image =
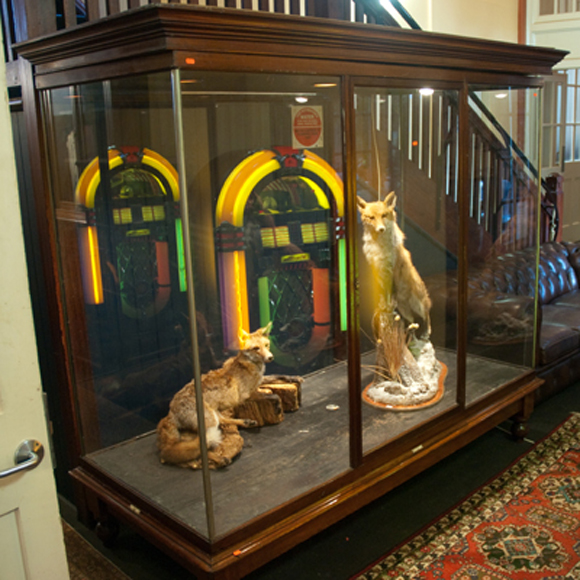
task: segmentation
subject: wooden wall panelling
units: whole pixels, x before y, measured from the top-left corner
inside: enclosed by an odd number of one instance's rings
[[[86,0],[87,21],[93,21],[98,20],[106,16],[106,14],[102,14],[100,10],[100,4],[99,0]]]
[[[365,15],[364,7],[359,3],[355,3],[355,8],[354,21],[357,22],[364,22],[365,18],[364,19]]]
[[[108,14],[111,15],[119,13],[121,10],[120,4],[120,0],[108,0]]]
[[[11,46],[15,41],[15,26],[12,3],[6,0],[2,0],[0,7],[2,11],[3,39],[5,50],[5,59],[8,64],[15,59],[15,56]],[[8,83],[9,87],[10,83]]]
[[[524,76],[552,66],[560,54],[530,47],[511,47],[422,33],[378,31],[378,27],[360,27],[344,22],[326,22],[260,14],[250,11],[180,10],[162,6],[136,12],[126,22],[122,17],[23,46],[23,51],[35,63],[39,88],[59,74],[63,84],[85,81],[92,75],[129,74],[120,68],[138,60],[135,71],[142,72],[156,59],[165,58],[172,65],[186,65],[185,57],[198,50],[198,64],[209,70],[282,71],[342,75],[347,141],[342,143],[345,161],[347,247],[349,382],[351,446],[351,467],[340,479],[334,479],[220,538],[202,555],[223,579],[237,577],[236,572],[246,573],[403,482],[497,424],[515,414],[527,417],[532,396],[539,383],[530,372],[464,410],[465,391],[468,213],[469,110],[467,81],[460,90],[459,183],[460,212],[463,220],[459,238],[460,276],[458,351],[458,407],[362,457],[358,300],[357,257],[356,167],[354,133],[353,81],[345,75],[366,72],[381,83],[382,77],[414,79],[435,78],[442,82],[488,79],[496,83],[512,75],[517,82],[529,83]],[[187,535],[165,536],[164,531],[180,526],[178,519],[168,526],[164,525],[170,518],[145,497],[137,504],[129,503],[135,494],[124,482],[101,472],[91,457],[83,457],[74,477],[92,494],[174,557],[188,557]],[[64,314],[57,308],[63,296],[54,297],[57,332],[65,335]],[[159,36],[142,43],[137,34],[147,26]],[[50,220],[45,216],[43,238],[55,243]],[[47,196],[41,173],[38,191],[40,202]],[[234,540],[248,550],[238,557],[232,547]],[[57,355],[65,361],[71,358],[64,345]],[[49,267],[56,263],[54,247],[49,248],[52,258],[47,260]],[[59,294],[58,274],[52,269],[53,284]],[[71,401],[75,398],[69,377],[66,387]],[[43,144],[36,126],[36,148]],[[38,150],[35,159],[44,159],[44,151]],[[281,52],[291,44],[292,56]],[[276,0],[276,7],[284,7],[284,0]],[[95,51],[94,39],[99,38],[99,50]],[[49,212],[48,202],[41,211]],[[328,42],[321,47],[322,37]]]
[[[458,160],[458,202],[460,222],[457,255],[459,261],[458,265],[457,330],[457,400],[462,409],[466,403],[466,365],[468,330],[467,307],[467,287],[469,243],[469,200],[468,196],[470,188],[469,158],[470,142],[470,108],[468,100],[469,89],[466,81],[459,93],[459,123],[458,146],[459,153]]]
[[[345,171],[344,181],[346,218],[345,222],[347,253],[347,280],[348,292],[347,315],[348,321],[347,336],[349,389],[350,459],[350,463],[353,468],[359,466],[363,460],[361,387],[360,340],[359,331],[360,325],[359,314],[358,255],[356,244],[357,220],[356,197],[357,184],[355,119],[354,98],[355,84],[349,77],[343,77],[342,82],[342,98],[344,105],[344,122],[343,133],[349,138],[343,140],[343,156]]]
[[[298,0],[290,0],[290,13],[294,15],[300,15],[300,1]]]
[[[24,0],[25,12],[24,25],[27,31],[21,30],[15,39],[16,42],[49,34],[56,31],[56,7],[54,2],[50,1]],[[23,25],[18,21],[23,17],[22,10],[22,2],[16,2],[14,18],[18,27]]]
[[[46,153],[40,125],[40,107],[35,95],[32,67],[27,61],[20,59],[22,95],[30,162],[30,176],[33,193],[36,202],[35,215],[37,235],[42,242],[40,245],[43,275],[48,290],[45,294],[49,319],[48,329],[53,350],[52,355],[54,363],[56,379],[60,392],[58,399],[61,410],[61,418],[66,433],[67,453],[70,464],[65,467],[72,468],[78,464],[82,450],[80,428],[75,412],[71,377],[67,363],[69,356],[65,342],[65,325],[62,307],[62,300],[56,267],[56,258],[57,252],[54,240],[47,177],[42,169]]]
[[[65,27],[69,28],[77,25],[77,20],[75,0],[63,0],[63,12]]]

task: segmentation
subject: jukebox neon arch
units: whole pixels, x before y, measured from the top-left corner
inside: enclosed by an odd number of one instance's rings
[[[115,190],[116,194],[107,211],[113,214],[107,217],[114,227],[119,228],[118,240],[116,244],[118,271],[116,276],[121,287],[121,300],[124,314],[133,318],[150,317],[162,310],[169,300],[171,289],[169,250],[166,229],[168,214],[174,223],[180,291],[185,291],[185,265],[183,248],[182,227],[178,204],[180,196],[177,171],[164,157],[148,148],[124,147],[120,148],[110,148],[108,152],[109,188]],[[97,199],[102,193],[99,160],[98,156],[89,163],[80,176],[75,191],[76,205],[84,210],[87,218],[78,230],[81,271],[85,302],[92,305],[102,304],[104,300],[101,257],[99,247],[96,205]],[[141,285],[156,289],[138,304],[128,298],[126,287],[139,284],[127,279],[135,277],[134,271],[123,279],[123,267],[140,253],[148,254],[144,259],[155,264],[153,271],[148,273],[154,278]]]
[[[345,286],[346,266],[344,230],[344,198],[342,181],[334,169],[322,158],[307,150],[299,151],[288,148],[278,148],[274,150],[262,150],[248,156],[230,173],[221,190],[216,207],[217,240],[224,343],[227,348],[237,348],[241,331],[250,331],[247,257],[243,230],[249,207],[256,195],[261,195],[262,208],[260,212],[260,250],[283,253],[285,248],[294,248],[277,258],[278,267],[287,271],[294,269],[308,270],[308,290],[312,311],[308,340],[299,346],[301,362],[315,357],[328,342],[331,331],[331,288],[329,266],[330,260],[315,262],[310,254],[309,248],[336,245],[336,266],[338,270],[338,306],[341,330],[346,330],[346,307]],[[274,203],[271,193],[265,194],[272,183],[280,183],[281,178],[298,181],[310,192],[311,202],[320,212],[302,210],[300,214],[286,213],[294,221],[280,224],[279,218],[284,218],[284,210]],[[265,326],[274,316],[272,309],[272,277],[262,273],[257,273],[256,290],[258,296],[260,325]],[[283,365],[291,362],[293,355],[285,351],[275,335],[275,323],[272,347],[276,361]],[[270,217],[270,223],[264,224],[264,216]],[[273,203],[266,211],[266,202]],[[297,238],[299,243],[292,245]]]

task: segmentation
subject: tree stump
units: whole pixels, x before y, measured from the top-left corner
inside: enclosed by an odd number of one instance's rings
[[[301,377],[278,375],[269,375],[264,377],[263,381],[257,392],[249,399],[236,408],[235,414],[236,418],[253,419],[259,426],[279,424],[284,418],[284,413],[297,411],[301,404],[301,387],[303,379]]]

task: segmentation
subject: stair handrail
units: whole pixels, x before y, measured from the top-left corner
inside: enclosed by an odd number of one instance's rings
[[[421,30],[421,27],[401,3],[399,0],[388,0],[391,5],[398,13],[404,21],[408,24],[411,29],[417,30]],[[381,6],[385,11],[386,9],[382,5]]]
[[[469,90],[468,95],[478,107],[482,113],[503,138],[506,145],[520,160],[536,180],[539,180],[540,188],[547,193],[550,189],[545,179],[540,177],[537,169],[509,134],[473,90]],[[547,199],[547,195],[540,195],[540,201],[542,210],[548,215],[551,223],[551,230],[552,239],[556,239],[559,231],[559,218],[557,206]],[[410,27],[415,30],[422,30],[420,25],[413,18],[400,2],[399,0],[389,0],[390,4]],[[371,7],[374,10],[381,10],[388,12],[380,3],[379,0],[354,0]]]
[[[360,7],[365,14],[372,17],[375,23],[389,26],[402,27],[385,7],[381,4],[380,0],[354,0],[355,4]],[[400,2],[399,0],[389,0],[392,7],[407,24],[412,29],[421,30],[420,26],[413,18]]]
[[[547,194],[550,189],[545,179],[540,177],[538,170],[517,144],[512,137],[499,122],[483,102],[474,91],[470,90],[469,96],[487,119],[503,138],[506,145],[520,160],[536,180],[539,180],[540,186]],[[541,207],[544,212],[548,214],[551,224],[550,230],[552,239],[556,239],[559,232],[559,218],[558,209],[556,205],[547,199],[546,195],[542,195],[540,199]]]
[[[476,104],[486,118],[500,134],[506,143],[506,146],[513,150],[520,159],[524,165],[537,180],[540,177],[537,169],[513,139],[512,137],[498,121],[492,113],[474,91],[470,90],[469,92],[469,96]],[[542,186],[547,189],[547,185],[544,179],[542,179]]]

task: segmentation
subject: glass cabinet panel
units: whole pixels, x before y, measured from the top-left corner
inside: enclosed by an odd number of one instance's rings
[[[53,404],[63,414],[62,439],[78,501],[79,515],[112,539],[116,520],[130,525],[198,577],[241,577],[428,468],[508,417],[515,419],[513,433],[523,437],[540,383],[533,367],[539,311],[536,297],[547,291],[558,274],[545,270],[541,249],[539,155],[540,92],[503,85],[531,86],[564,56],[564,52],[315,17],[293,18],[253,10],[223,11],[163,2],[18,44],[19,55],[28,60],[26,104],[35,97],[42,113],[42,143],[33,148],[34,210],[48,213],[38,234],[48,299],[39,301],[56,342],[56,369],[47,369]],[[39,126],[35,108],[24,108],[29,131]]]
[[[471,403],[492,390],[518,377],[534,364],[536,304],[536,278],[539,205],[539,176],[536,168],[540,166],[538,155],[539,145],[538,122],[540,107],[540,91],[535,88],[519,89],[471,90],[469,97],[469,178],[468,205],[469,219],[467,314],[467,403]]]
[[[183,264],[180,235],[179,192],[176,169],[172,98],[169,72],[55,89],[44,94],[44,108],[50,130],[48,142],[59,255],[69,342],[69,351],[85,452],[91,452],[154,429],[173,391],[191,376],[191,357],[184,345],[187,341],[187,301],[181,279]]]
[[[346,320],[346,273],[340,79],[332,77],[184,72],[157,74],[51,90],[43,95],[48,127],[52,184],[71,359],[85,451],[98,466],[158,503],[204,536],[222,535],[349,469],[349,437]],[[202,478],[205,444],[211,478]],[[259,484],[245,482],[260,472]],[[202,385],[194,385],[197,365]]]
[[[184,169],[188,192],[190,237],[197,318],[211,329],[216,367],[241,349],[268,349],[273,360],[266,359],[266,386],[248,402],[264,409],[264,415],[257,417],[249,408],[236,415],[264,421],[262,428],[239,429],[244,441],[242,454],[229,468],[211,470],[211,485],[217,535],[228,531],[349,469],[348,396],[346,330],[344,199],[342,180],[340,87],[338,78],[181,71],[181,111],[184,146]],[[279,409],[269,406],[269,398],[296,377],[301,383],[301,407],[271,419],[270,415]],[[233,366],[227,380],[248,381],[246,359]],[[242,443],[225,428],[221,448],[227,456]],[[206,405],[214,405],[213,391],[203,391]],[[266,342],[258,329],[268,329]],[[219,452],[209,463],[220,461]]]
[[[532,362],[537,221],[537,177],[510,139],[515,132],[531,162],[537,163],[536,91],[519,91],[471,93],[469,105],[469,189],[460,185],[459,89],[357,86],[353,92],[355,137],[344,136],[341,78],[330,76],[216,72],[187,69],[56,88],[42,93],[67,346],[85,459],[205,538],[216,539],[357,467],[360,448],[366,454],[447,414],[521,375]],[[461,207],[469,209],[467,314],[460,312],[460,267]],[[358,279],[360,328],[347,329],[348,267]],[[344,150],[355,144],[356,191],[343,190]],[[346,240],[346,195],[356,196],[358,229]],[[468,320],[466,350],[458,326]],[[362,431],[357,429],[359,408],[357,396],[362,396]],[[347,344],[347,332],[359,337],[360,344]],[[357,259],[347,263],[349,248],[355,248]],[[496,108],[493,123],[484,108]],[[360,346],[360,395],[357,380]]]
[[[457,308],[457,295],[448,296],[449,272],[457,269],[458,193],[457,169],[458,165],[458,92],[451,90],[384,88],[357,88],[355,92],[357,191],[360,229],[357,240],[359,251],[360,309],[363,402],[363,434],[364,452],[369,450],[456,405],[456,318],[448,318],[447,310]]]

